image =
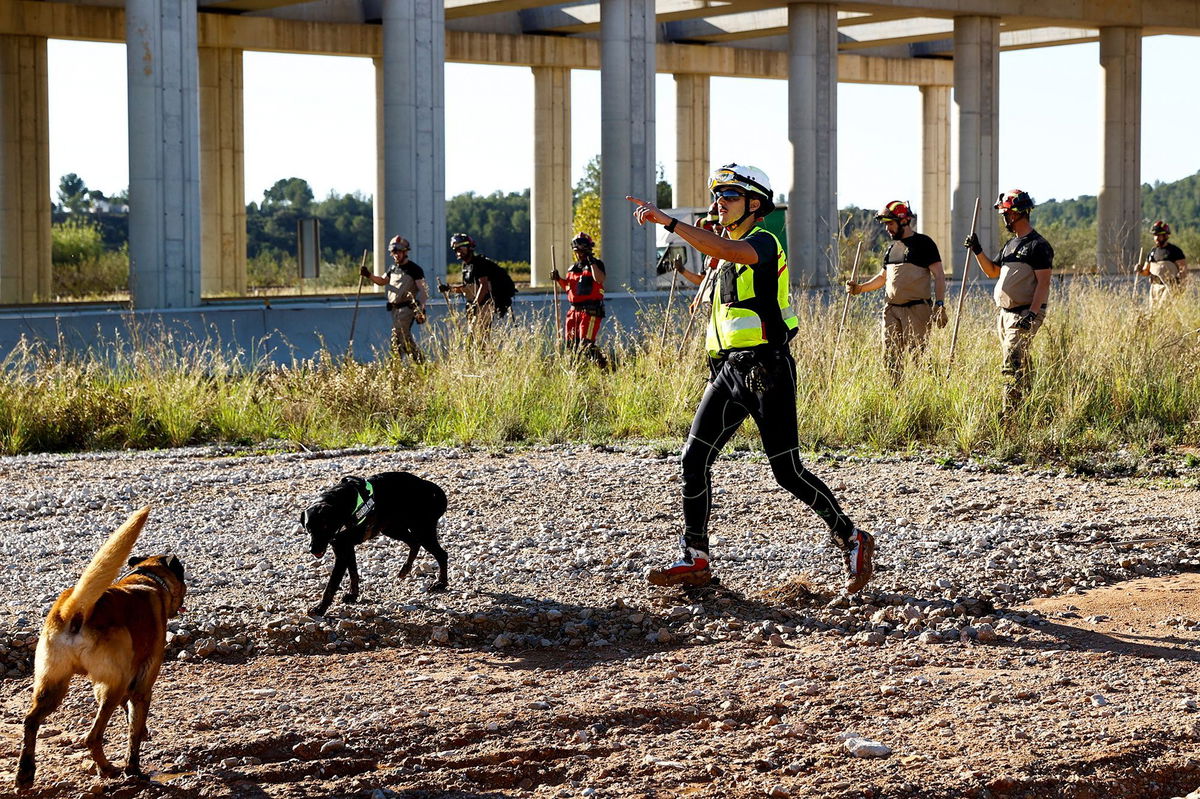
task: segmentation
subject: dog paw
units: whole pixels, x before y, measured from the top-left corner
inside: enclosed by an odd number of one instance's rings
[[[146,776],[140,767],[130,767],[128,766],[123,769],[124,776],[129,779],[140,780],[146,779]]]
[[[348,593],[342,596],[342,601],[347,604],[353,604],[357,603],[358,599],[358,594]]]
[[[327,607],[323,606],[315,606],[307,611],[307,615],[313,617],[322,617],[326,614]]]
[[[429,585],[426,590],[431,593],[445,592],[448,588],[448,583],[444,581],[438,581]]]

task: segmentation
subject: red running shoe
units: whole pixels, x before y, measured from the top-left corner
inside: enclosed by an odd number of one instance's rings
[[[658,586],[668,586],[682,584],[701,586],[708,584],[712,580],[709,565],[709,558],[708,553],[689,547],[685,547],[684,554],[681,559],[662,569],[651,569],[647,574],[647,580],[650,584]]]
[[[866,586],[873,574],[873,559],[875,548],[875,538],[868,532],[856,528],[850,537],[846,542],[844,555],[847,573],[847,580],[845,588],[847,593],[856,593]]]

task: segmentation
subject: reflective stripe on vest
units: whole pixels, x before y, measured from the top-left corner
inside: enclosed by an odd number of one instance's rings
[[[766,326],[758,313],[751,309],[733,305],[754,299],[754,270],[748,266],[723,261],[712,287],[712,311],[706,337],[706,350],[714,356],[723,351],[753,347],[768,343],[766,337]],[[786,254],[777,237],[765,228],[755,226],[747,236],[762,231],[774,238],[778,255],[776,297],[780,314],[787,329],[792,330],[798,328],[798,319],[789,302],[790,278]],[[735,281],[736,297],[731,299],[722,295],[722,289],[731,269],[736,276]]]

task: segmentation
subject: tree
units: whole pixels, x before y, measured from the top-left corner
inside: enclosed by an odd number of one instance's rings
[[[583,198],[590,194],[599,197],[601,193],[601,155],[596,155],[585,164],[584,172],[574,189],[574,203],[577,208]],[[671,185],[665,180],[665,167],[659,162],[656,172],[656,190],[655,203],[661,208],[669,208],[673,206],[673,191]]]
[[[60,206],[72,213],[84,213],[89,207],[89,192],[84,181],[77,174],[72,172],[61,177],[58,192]]]
[[[665,180],[665,168],[660,162],[657,166],[656,185],[656,205],[661,208],[673,208],[673,193],[672,186]]]
[[[272,209],[281,207],[292,208],[299,212],[306,211],[313,201],[314,197],[312,190],[308,183],[303,179],[294,177],[278,180],[273,186],[265,191],[262,205],[264,209]]]

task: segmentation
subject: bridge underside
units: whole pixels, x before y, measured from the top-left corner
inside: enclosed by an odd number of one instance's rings
[[[570,236],[570,69],[602,70],[601,127],[617,131],[602,141],[605,255],[616,283],[644,288],[653,258],[652,233],[629,225],[623,194],[654,186],[654,74],[674,74],[677,87],[677,205],[705,205],[710,76],[786,79],[789,85],[788,142],[793,153],[792,175],[774,177],[809,200],[792,206],[789,224],[791,259],[799,282],[817,286],[830,282],[838,267],[832,220],[836,209],[836,85],[839,81],[920,86],[922,102],[922,228],[944,246],[966,234],[975,195],[990,198],[998,189],[998,53],[1008,50],[1098,41],[1104,93],[1099,263],[1110,270],[1134,256],[1140,219],[1141,45],[1147,35],[1200,33],[1200,4],[1190,0],[1021,0],[998,7],[990,0],[906,0],[860,3],[676,0],[607,0],[567,3],[532,0],[218,0],[142,0],[77,3],[0,0],[0,261],[0,303],[24,303],[47,297],[50,270],[46,39],[60,38],[126,42],[129,62],[132,291],[136,305],[149,308],[194,308],[206,293],[243,291],[245,282],[241,53],[254,50],[369,57],[376,60],[379,174],[376,194],[376,253],[396,231],[412,238],[418,263],[445,262],[443,62],[447,61],[528,66],[534,75],[533,280],[541,283],[550,271],[549,246]],[[994,219],[984,214],[980,238],[995,241]]]

